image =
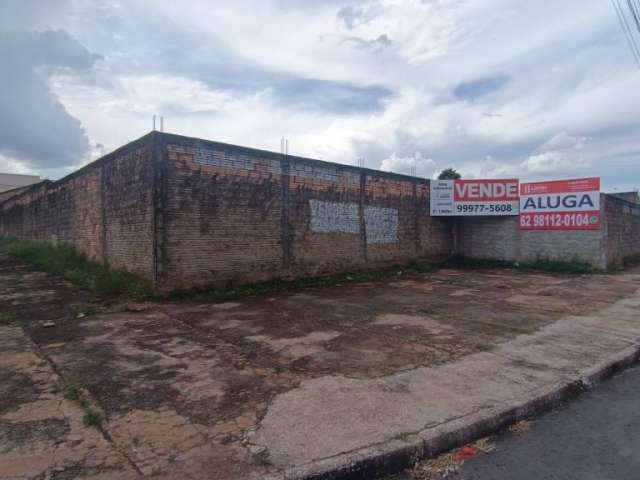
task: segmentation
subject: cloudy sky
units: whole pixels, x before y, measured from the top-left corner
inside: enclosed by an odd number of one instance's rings
[[[185,0],[177,2],[141,0],[0,0],[0,90],[0,171],[35,173],[54,179],[150,131],[152,114],[164,115],[166,131],[278,151],[282,135],[290,139],[290,153],[355,165],[363,157],[366,166],[431,177],[438,169],[455,167],[467,177],[518,177],[525,180],[600,175],[607,190],[640,188],[640,70],[634,62],[611,3],[604,0],[565,0],[556,3],[519,0]]]

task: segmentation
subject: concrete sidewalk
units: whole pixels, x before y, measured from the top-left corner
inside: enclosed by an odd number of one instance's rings
[[[531,335],[522,335],[487,352],[470,355],[452,363],[430,368],[419,368],[378,379],[364,380],[328,376],[305,382],[298,388],[276,398],[257,430],[251,434],[251,443],[266,450],[271,462],[283,470],[270,478],[335,478],[337,473],[378,472],[409,459],[433,454],[480,437],[536,412],[553,406],[582,388],[588,387],[615,369],[634,364],[640,354],[640,291],[593,315],[582,317],[567,317]]]
[[[303,290],[226,302],[163,302],[129,306],[110,305],[111,312],[85,316],[76,313],[95,300],[85,292],[5,258],[0,258],[0,308],[24,323],[24,329],[8,325],[0,327],[0,478],[72,478],[97,479],[146,478],[283,479],[356,477],[365,479],[469,440],[573,394],[612,370],[636,361],[640,336],[640,273],[636,270],[614,275],[545,275],[504,270],[467,272],[447,270],[432,274],[412,274],[379,282]],[[89,403],[105,417],[101,431],[83,425],[84,406],[64,396],[66,384],[78,385]]]

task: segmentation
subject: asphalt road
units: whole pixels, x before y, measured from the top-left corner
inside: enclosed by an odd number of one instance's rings
[[[571,402],[561,409],[547,414],[532,422],[529,431],[519,434],[509,432],[495,439],[495,450],[489,454],[479,456],[466,460],[458,475],[448,478],[459,480],[640,480],[640,367],[635,367],[598,386]],[[387,480],[410,480],[411,476],[403,474]]]

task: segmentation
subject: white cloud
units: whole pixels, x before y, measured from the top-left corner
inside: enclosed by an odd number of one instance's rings
[[[541,174],[557,174],[578,172],[592,166],[584,157],[584,151],[588,138],[584,136],[580,137],[572,136],[563,131],[553,136],[540,147],[538,153],[530,156],[520,164],[521,170],[526,173]]]
[[[383,160],[380,166],[380,170],[427,178],[431,178],[436,172],[436,165],[433,159],[429,158],[424,158],[420,152],[416,152],[413,156],[403,157],[399,157],[394,153],[389,157]]]
[[[467,176],[515,176],[527,179],[577,174],[603,176],[605,185],[622,187],[637,184],[640,117],[639,71],[635,68],[611,5],[570,0],[549,5],[521,0],[456,0],[451,2],[414,0],[387,0],[302,2],[291,0],[194,0],[178,3],[136,0],[102,3],[98,9],[91,0],[68,0],[67,6],[51,10],[49,23],[38,17],[38,28],[64,28],[90,51],[104,55],[99,74],[90,77],[57,76],[52,89],[68,112],[81,122],[91,141],[110,150],[150,130],[151,114],[164,114],[168,131],[276,150],[283,135],[290,139],[292,153],[352,164],[364,156],[367,166],[410,172],[412,161],[420,151],[426,170],[453,166]]]

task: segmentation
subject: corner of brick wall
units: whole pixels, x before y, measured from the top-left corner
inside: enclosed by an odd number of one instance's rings
[[[147,135],[55,182],[42,182],[0,203],[0,233],[56,245],[68,244],[75,247],[92,261],[106,263],[112,266],[124,268],[148,279],[152,278],[153,262],[151,245],[153,209],[151,201],[152,175],[152,166],[149,161],[149,145],[151,136]]]
[[[620,267],[627,258],[640,256],[640,205],[607,195],[603,195],[603,222],[605,230],[604,243],[604,249],[606,253],[606,266],[610,268]]]

